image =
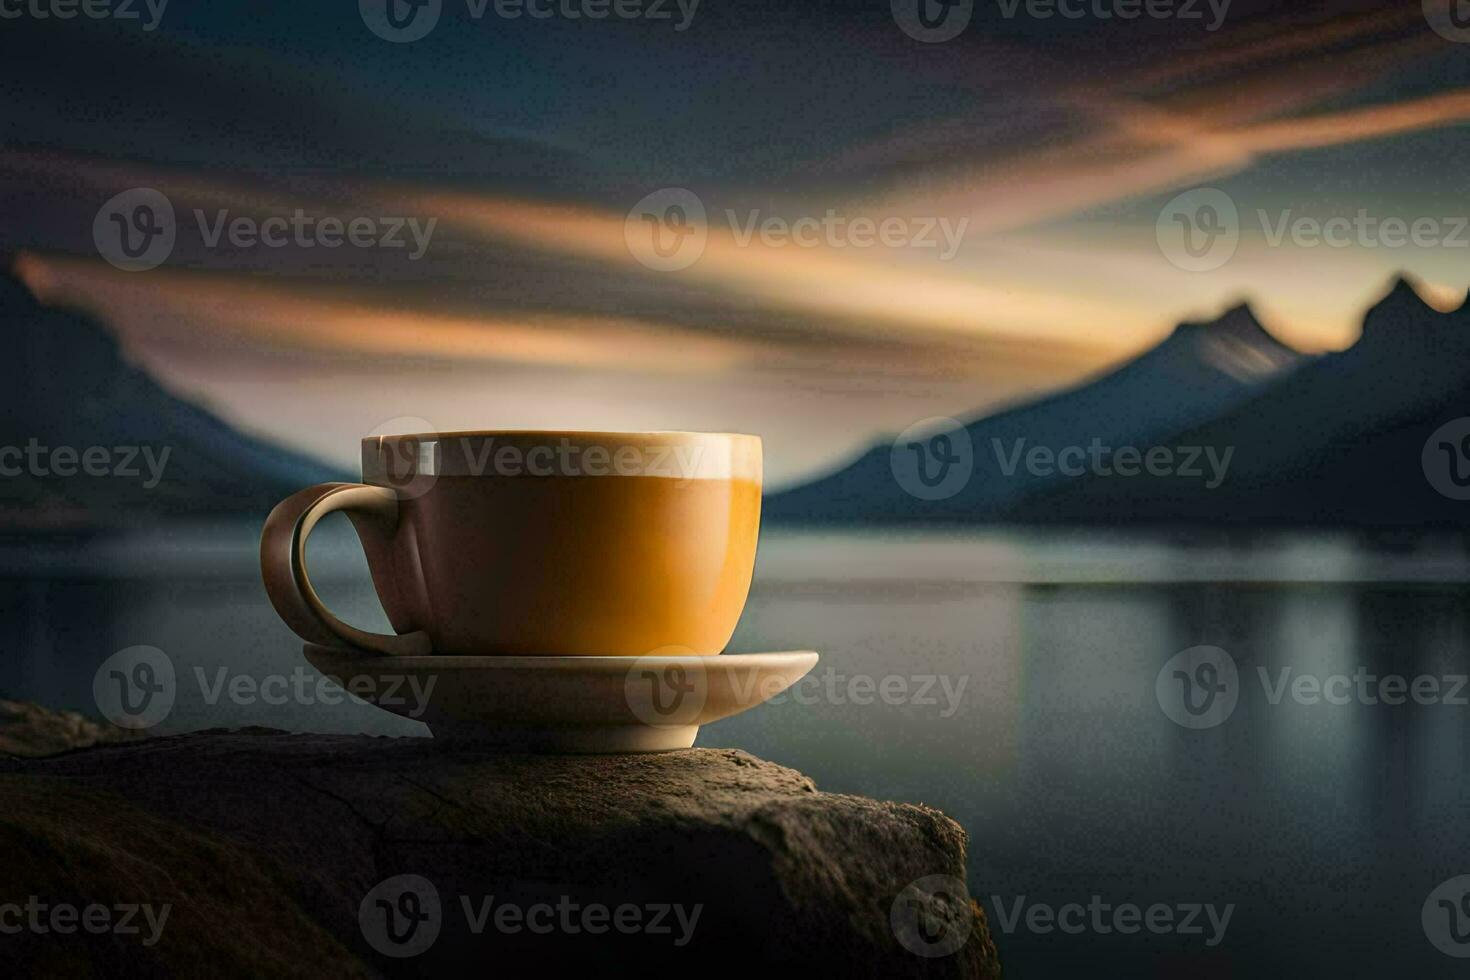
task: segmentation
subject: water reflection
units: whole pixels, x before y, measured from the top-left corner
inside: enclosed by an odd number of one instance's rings
[[[1458,964],[1431,947],[1420,926],[1419,908],[1434,885],[1469,870],[1461,856],[1470,818],[1465,779],[1468,689],[1452,689],[1467,665],[1466,551],[1459,541],[1391,541],[1387,548],[1342,535],[1220,538],[1190,545],[1102,536],[990,534],[963,540],[773,534],[764,539],[757,584],[732,648],[740,650],[815,648],[824,658],[811,682],[775,703],[703,730],[699,744],[738,747],[809,773],[823,788],[937,806],[971,832],[971,881],[995,921],[994,900],[1234,905],[1226,939],[1213,949],[1194,935],[1013,933],[998,936],[1008,976],[1137,975],[1229,976],[1332,971],[1359,976],[1447,976]],[[423,734],[423,728],[360,704],[244,703],[206,695],[218,678],[304,671],[297,643],[265,604],[255,573],[253,528],[209,534],[206,559],[186,537],[124,546],[109,541],[51,550],[0,549],[0,620],[8,648],[0,666],[0,690],[12,696],[91,712],[91,673],[111,652],[136,643],[164,648],[185,680],[167,729],[253,724],[301,730]],[[1156,679],[1170,657],[1197,644],[1226,650],[1239,669],[1236,707],[1213,727],[1191,729],[1172,722],[1157,700]],[[325,527],[310,560],[327,601],[364,629],[385,628],[349,532]],[[1438,703],[1366,703],[1355,677],[1436,677]],[[903,699],[876,697],[885,678],[902,678]]]

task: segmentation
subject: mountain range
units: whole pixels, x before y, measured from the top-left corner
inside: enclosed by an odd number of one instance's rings
[[[1360,340],[1344,351],[1321,356],[1300,355],[1270,336],[1246,305],[1233,308],[1213,323],[1183,323],[1163,342],[1112,372],[1069,390],[985,417],[878,444],[829,475],[767,497],[763,516],[770,523],[896,525],[977,523],[1339,525],[1379,527],[1448,526],[1470,524],[1470,504],[1437,491],[1425,467],[1470,464],[1470,458],[1450,461],[1461,446],[1425,448],[1441,425],[1470,414],[1470,304],[1445,314],[1426,304],[1408,281],[1400,277],[1364,317]],[[948,459],[963,477],[929,491],[914,479],[915,458],[936,478]]]
[[[341,472],[232,427],[204,409],[171,392],[126,358],[111,330],[87,314],[41,305],[21,281],[0,268],[0,325],[9,344],[0,363],[0,529],[23,530],[123,527],[151,520],[241,514],[265,516],[276,502],[298,489],[316,483],[347,478]]]
[[[1465,526],[1470,515],[1470,486],[1457,492],[1460,465],[1470,485],[1470,420],[1449,439],[1439,428],[1470,414],[1470,303],[1446,314],[1427,305],[1402,277],[1366,314],[1358,341],[1342,352],[1308,357],[1277,341],[1244,304],[1211,321],[1180,324],[1167,339],[1124,364],[1078,386],[991,414],[880,442],[828,475],[766,496],[763,519],[772,524],[864,526],[1023,524],[1332,525],[1374,527]],[[161,385],[128,359],[108,327],[84,313],[41,305],[19,279],[0,270],[0,322],[11,341],[10,356],[0,360],[0,526],[14,530],[114,527],[179,518],[242,514],[262,518],[275,503],[301,487],[352,476],[237,429]],[[91,449],[107,474],[83,473],[82,456]]]

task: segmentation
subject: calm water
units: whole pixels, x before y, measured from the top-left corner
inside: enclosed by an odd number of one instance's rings
[[[970,888],[990,914],[1008,976],[1264,976],[1296,971],[1366,977],[1458,975],[1468,963],[1437,951],[1430,938],[1470,933],[1470,916],[1430,901],[1429,931],[1420,915],[1437,884],[1469,871],[1470,799],[1465,776],[1470,693],[1457,678],[1470,672],[1466,609],[1470,554],[1459,540],[1368,542],[1343,534],[1221,538],[1189,543],[1098,535],[844,536],[766,534],[757,583],[733,650],[819,649],[824,661],[797,694],[701,731],[700,745],[737,747],[807,772],[825,789],[934,805],[961,823],[971,835]],[[361,704],[207,703],[195,680],[292,673],[301,662],[298,643],[271,613],[256,580],[253,530],[233,528],[41,548],[0,547],[5,647],[0,692],[92,713],[91,674],[111,652],[140,643],[164,649],[180,671],[179,697],[164,730],[251,724],[301,730],[421,735],[424,729]],[[313,571],[327,600],[358,626],[384,628],[348,530],[325,525],[314,540]],[[1201,644],[1225,651],[1237,677],[1182,664],[1185,677],[1217,685],[1220,700],[1186,727],[1175,722],[1185,691],[1170,658]],[[1198,912],[1199,933],[1115,931],[1112,907],[1166,905],[1177,923],[1196,905],[1232,910],[1223,931]],[[1027,927],[1027,909],[1106,903],[1101,923],[1087,910],[1078,935]],[[1393,674],[1420,686],[1399,705]],[[1020,921],[1002,929],[1020,901]]]

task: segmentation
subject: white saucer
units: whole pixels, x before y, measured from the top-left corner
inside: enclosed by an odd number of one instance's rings
[[[699,726],[746,711],[790,687],[818,662],[818,653],[807,651],[743,654],[629,657],[557,656],[381,656],[306,643],[304,650],[308,662],[349,692],[389,712],[425,722],[436,738],[465,739],[517,751],[592,753],[653,752],[691,747]]]

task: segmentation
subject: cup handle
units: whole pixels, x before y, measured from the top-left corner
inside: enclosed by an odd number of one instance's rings
[[[266,520],[261,537],[261,569],[266,591],[275,610],[297,635],[310,642],[337,647],[346,646],[388,655],[425,655],[431,652],[429,636],[421,630],[398,635],[365,632],[342,622],[328,610],[310,583],[305,562],[306,539],[321,517],[338,510],[347,512],[360,536],[377,538],[386,543],[394,536],[398,521],[398,502],[393,490],[364,484],[328,483],[304,489],[278,504]]]

